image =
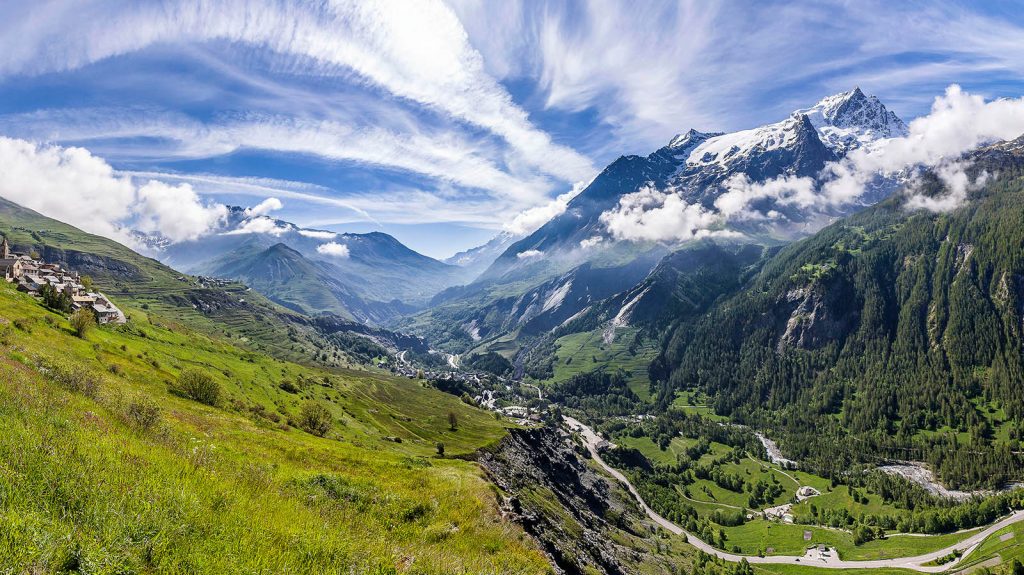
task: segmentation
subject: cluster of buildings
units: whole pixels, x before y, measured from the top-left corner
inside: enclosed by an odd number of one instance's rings
[[[98,323],[125,323],[126,315],[101,293],[89,291],[82,283],[80,275],[76,272],[63,270],[59,264],[47,263],[24,254],[12,252],[6,237],[0,243],[0,276],[7,282],[17,282],[19,290],[38,296],[43,287],[49,285],[57,292],[66,294],[70,299],[72,311],[84,308],[90,309],[96,315]]]

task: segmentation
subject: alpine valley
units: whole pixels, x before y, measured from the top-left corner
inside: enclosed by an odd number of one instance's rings
[[[886,102],[856,87],[815,101],[790,85],[817,86],[866,77],[855,49],[794,76],[767,61],[731,63],[765,84],[755,99],[674,89],[652,71],[665,63],[630,58],[626,12],[599,21],[613,33],[584,51],[561,27],[598,7],[540,13],[525,5],[437,4],[200,2],[116,7],[117,34],[92,22],[103,1],[75,10],[0,7],[19,43],[0,51],[0,76],[15,106],[54,105],[16,114],[0,102],[0,440],[0,574],[84,573],[782,575],[870,573],[1024,574],[1024,99],[984,98],[952,85],[915,119],[896,116],[917,97],[887,67],[897,60],[919,74],[997,68],[1000,58],[967,59],[970,41],[953,53],[907,51],[868,59]],[[665,102],[710,110],[703,118],[766,118],[764,109],[794,110],[767,124],[737,131],[685,130],[648,155],[623,155],[601,169],[563,141],[574,139],[603,164],[646,135],[675,115]],[[662,51],[658,20],[709,9],[684,3],[656,18],[639,4]],[[688,48],[665,53],[720,84]],[[695,46],[717,26],[697,20],[684,30]],[[629,60],[615,84],[595,64]],[[84,93],[72,113],[59,110],[74,85]],[[504,51],[544,49],[518,63]],[[99,95],[128,98],[133,106],[111,107]],[[35,68],[18,62],[33,50],[43,55]],[[491,233],[454,245],[466,229]],[[732,103],[755,101],[768,104],[748,113]],[[494,29],[507,19],[537,29]],[[566,195],[552,190],[588,174]]]

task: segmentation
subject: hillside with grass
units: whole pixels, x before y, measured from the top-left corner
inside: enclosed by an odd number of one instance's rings
[[[547,573],[546,558],[516,524],[501,519],[498,496],[476,465],[460,458],[501,440],[506,428],[495,417],[415,381],[362,372],[315,369],[273,358],[148,314],[132,299],[118,300],[132,319],[123,326],[97,326],[78,338],[65,318],[7,284],[0,284],[0,521],[5,526],[0,541],[0,565],[11,572],[154,573]]]
[[[0,198],[0,230],[8,239],[15,251],[38,254],[45,260],[91,277],[101,291],[148,314],[206,334],[229,339],[238,345],[288,360],[334,366],[352,366],[360,363],[344,345],[317,330],[310,319],[299,312],[274,303],[242,283],[190,276],[177,271],[111,240],[88,233]]]

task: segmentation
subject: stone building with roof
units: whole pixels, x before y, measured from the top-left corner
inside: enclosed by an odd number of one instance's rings
[[[38,296],[43,287],[49,285],[59,292],[67,294],[71,299],[73,311],[84,308],[91,309],[99,323],[125,323],[127,319],[123,312],[103,294],[99,292],[91,292],[86,289],[78,272],[65,270],[58,264],[36,260],[29,256],[11,251],[6,235],[0,242],[0,275],[8,282],[17,282],[17,290]]]

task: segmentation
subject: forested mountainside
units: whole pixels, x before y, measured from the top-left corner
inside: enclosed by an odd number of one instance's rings
[[[713,397],[715,411],[777,434],[786,453],[828,474],[839,474],[854,461],[925,460],[952,486],[997,487],[1021,476],[1024,466],[1018,447],[1022,431],[1016,424],[1024,414],[1024,240],[1024,140],[986,147],[968,157],[972,181],[983,173],[998,174],[959,207],[947,213],[908,211],[900,194],[781,250],[740,291],[718,303],[703,317],[678,321],[651,371],[667,399],[676,390],[698,388]],[[933,195],[949,194],[937,179],[926,175],[918,191]]]

